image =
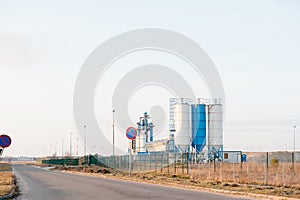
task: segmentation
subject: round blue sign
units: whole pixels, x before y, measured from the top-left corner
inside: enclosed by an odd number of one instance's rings
[[[0,147],[4,148],[8,148],[6,147],[10,146],[11,142],[11,138],[9,136],[5,135],[1,135],[0,138]]]
[[[127,127],[126,134],[127,138],[131,140],[134,140],[136,138],[137,134],[137,130],[133,127],[129,127],[128,129]]]

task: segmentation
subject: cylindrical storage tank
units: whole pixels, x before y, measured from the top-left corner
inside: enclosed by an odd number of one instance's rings
[[[136,139],[136,151],[139,152],[146,152],[146,136],[145,132],[141,129],[138,129],[138,135]]]
[[[219,104],[215,104],[209,105],[208,110],[208,143],[207,141],[208,146],[208,150],[209,158],[222,158],[223,144],[223,109],[222,105],[218,103]]]
[[[203,148],[206,144],[206,105],[202,104],[195,104],[191,106],[192,116],[192,146],[198,151],[196,152],[201,152]]]
[[[186,103],[182,103],[178,102],[178,103],[174,105],[174,122],[175,132],[174,137],[175,145],[183,152],[187,152],[189,148],[190,142],[190,105]]]
[[[152,122],[149,123],[150,131],[150,142],[153,142],[153,126],[154,126]]]

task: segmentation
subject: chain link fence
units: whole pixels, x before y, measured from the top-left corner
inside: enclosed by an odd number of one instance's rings
[[[179,175],[179,174],[189,176],[192,180],[199,181],[208,181],[227,182],[251,184],[256,184],[282,186],[296,187],[300,188],[300,152],[293,153],[289,152],[246,153],[247,157],[247,162],[232,163],[226,162],[197,162],[196,156],[192,154],[184,153],[154,152],[156,153],[144,154],[132,154],[117,156],[108,156],[90,155],[85,157],[77,158],[52,159],[42,160],[42,164],[65,165],[96,165],[115,169],[123,172],[134,173],[141,173],[152,172]]]
[[[158,152],[160,153],[126,155],[120,156],[108,156],[110,157],[96,156],[97,160],[105,166],[113,168],[122,171],[132,173],[154,172],[161,173],[189,175],[194,181],[213,181],[228,182],[252,184],[259,184],[279,186],[300,187],[300,152],[292,153],[286,152],[247,153],[248,162],[238,163],[212,162],[207,162],[197,163],[192,160],[194,156],[186,153],[176,153]]]
[[[155,172],[180,174],[188,174],[188,168],[189,170],[188,163],[189,157],[187,153],[173,153],[161,152],[159,153],[126,155],[120,156],[108,156],[110,157],[97,156],[98,161],[104,165],[121,171],[126,171],[132,173],[148,172],[153,171]]]
[[[296,187],[300,188],[300,152],[293,153],[287,152],[268,152],[264,153],[247,153],[248,161],[243,163],[214,163],[192,164],[191,165],[190,175],[192,179],[197,180],[204,180],[226,182],[230,182],[252,184],[258,184],[280,186],[285,186]]]

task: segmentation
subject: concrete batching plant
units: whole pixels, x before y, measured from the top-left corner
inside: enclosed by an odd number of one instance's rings
[[[193,153],[197,158],[201,157],[201,160],[208,160],[223,159],[223,107],[220,99],[209,100],[205,99],[170,98],[170,129],[169,138],[161,140],[153,140],[153,129],[154,125],[146,111],[137,124],[137,131],[138,133],[136,139],[131,142],[130,148],[130,152],[141,153],[161,152],[163,151],[189,153]]]

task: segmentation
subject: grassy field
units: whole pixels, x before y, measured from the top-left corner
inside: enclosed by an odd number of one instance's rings
[[[14,181],[13,172],[12,174],[11,166],[8,164],[0,163],[0,196],[5,195],[11,192],[14,187]]]

